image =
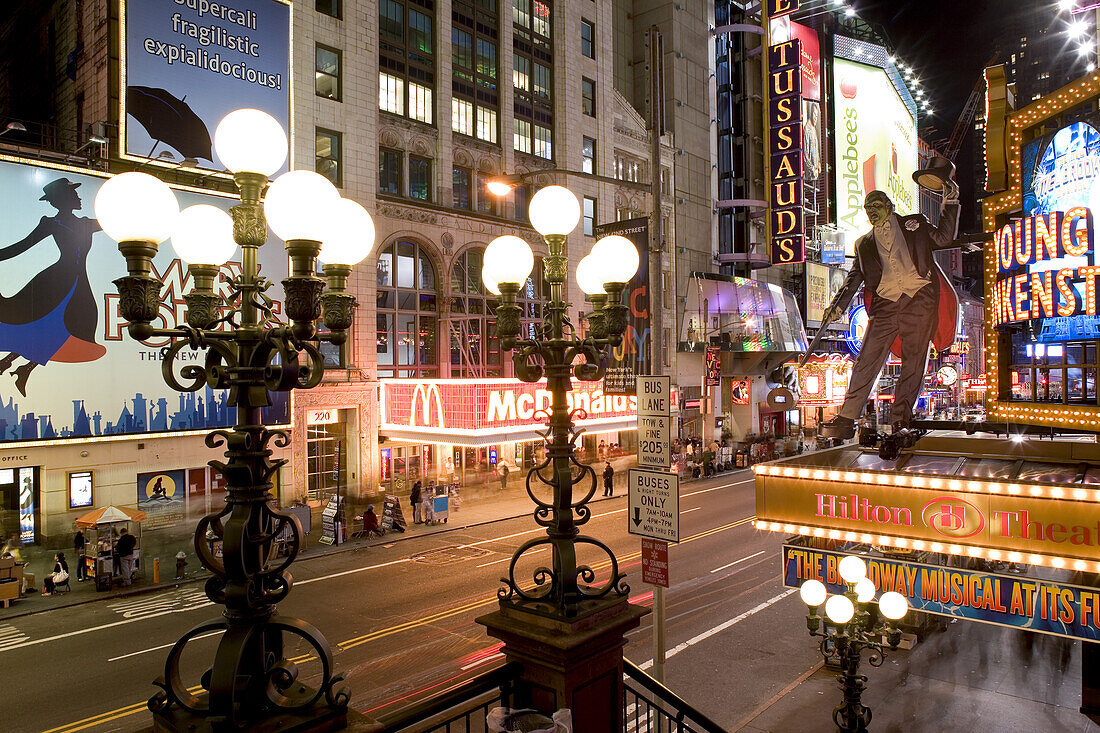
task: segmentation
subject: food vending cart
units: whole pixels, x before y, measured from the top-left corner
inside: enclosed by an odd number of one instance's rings
[[[141,568],[140,556],[142,544],[141,533],[141,522],[147,517],[144,511],[111,505],[85,514],[76,520],[76,526],[87,531],[87,539],[84,554],[75,560],[85,564],[88,577],[94,579],[97,591],[110,589],[115,573],[114,555],[121,528],[125,527],[137,538],[137,545],[134,550],[135,567]]]

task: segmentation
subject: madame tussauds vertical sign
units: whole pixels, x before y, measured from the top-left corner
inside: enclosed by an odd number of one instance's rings
[[[803,127],[801,41],[785,33],[786,39],[768,47],[768,71],[769,99],[768,104],[770,175],[768,183],[771,224],[771,251],[773,264],[790,264],[803,262],[805,258],[804,192]],[[768,21],[773,24],[798,9],[799,0],[768,0]]]
[[[190,158],[196,167],[219,169],[212,148],[213,132],[221,118],[235,109],[249,107],[267,111],[289,131],[290,67],[290,3],[279,0],[122,0],[122,85],[124,90],[121,119],[122,146],[127,156],[157,159],[167,151],[171,164]]]

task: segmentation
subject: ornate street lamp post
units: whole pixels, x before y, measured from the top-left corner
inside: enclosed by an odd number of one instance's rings
[[[838,570],[847,586],[845,594],[827,597],[826,587],[818,580],[805,580],[799,592],[809,610],[806,620],[810,635],[822,638],[820,649],[825,658],[837,657],[842,671],[837,677],[844,701],[833,712],[834,723],[845,733],[860,733],[867,731],[873,712],[861,702],[861,696],[866,686],[867,676],[858,674],[863,650],[870,650],[867,661],[874,667],[882,666],[887,648],[896,650],[902,636],[897,623],[907,612],[908,604],[904,596],[892,591],[883,593],[878,602],[878,611],[886,620],[876,625],[873,614],[874,584],[866,576],[866,564],[858,556],[845,556],[838,565]],[[817,610],[824,602],[827,621],[823,632]],[[884,636],[887,644],[881,643]]]
[[[129,272],[115,281],[130,336],[140,342],[155,336],[172,340],[162,354],[163,379],[175,390],[191,393],[205,387],[228,390],[228,404],[236,408],[236,425],[211,432],[205,440],[209,448],[224,446],[227,460],[209,462],[226,480],[226,507],[199,520],[194,537],[194,548],[211,575],[204,590],[211,601],[224,607],[222,617],[203,622],[186,632],[169,651],[164,676],[154,683],[162,689],[149,702],[157,730],[307,730],[317,726],[342,727],[349,696],[335,673],[331,649],[321,633],[305,621],[276,614],[276,604],[286,597],[293,583],[288,569],[299,552],[303,534],[298,519],[275,509],[271,478],[286,461],[272,458],[272,448],[289,444],[286,432],[264,426],[261,409],[271,404],[270,393],[313,388],[322,380],[323,359],[318,342],[344,343],[357,300],[344,290],[353,265],[366,257],[374,243],[374,226],[369,214],[354,202],[342,199],[328,180],[310,171],[293,171],[275,179],[260,203],[269,176],[284,165],[288,141],[278,122],[261,111],[245,109],[230,114],[219,124],[214,138],[217,155],[234,175],[241,201],[226,214],[213,206],[197,205],[180,212],[170,188],[147,173],[123,173],[103,183],[94,206],[103,230],[118,242]],[[194,287],[186,298],[186,326],[155,328],[162,282],[150,276],[157,245],[170,237],[177,254],[188,263]],[[258,271],[258,250],[266,241],[268,224],[285,243],[291,270],[283,282],[285,322],[276,315],[272,299],[266,293],[272,283]],[[215,631],[223,632],[215,655],[196,693],[181,680],[180,660],[189,641]],[[284,639],[298,637],[322,667],[317,687],[303,685],[296,662],[285,657]],[[219,268],[238,247],[242,249],[242,271],[224,298],[213,291]],[[174,359],[184,348],[205,352],[204,364],[187,363],[175,374]],[[275,560],[275,538],[289,530],[288,556]],[[221,558],[213,554],[207,532],[222,543]],[[322,317],[329,333],[318,333],[316,321]],[[328,283],[315,273],[320,258]]]
[[[530,540],[516,549],[499,593],[500,604],[551,617],[573,619],[598,607],[602,598],[623,597],[629,592],[612,551],[601,541],[581,535],[578,528],[592,517],[587,505],[598,487],[594,469],[575,460],[574,445],[582,431],[576,429],[572,418],[583,410],[570,410],[567,400],[572,378],[593,382],[604,377],[608,349],[621,344],[629,308],[621,302],[623,290],[639,265],[639,254],[630,240],[614,235],[599,240],[576,268],[579,285],[593,303],[589,335],[580,339],[567,317],[563,289],[568,273],[568,262],[563,253],[567,235],[576,227],[580,217],[580,203],[568,189],[549,185],[533,195],[529,209],[531,223],[547,243],[549,254],[544,260],[544,274],[551,291],[544,321],[536,337],[520,338],[522,309],[515,301],[533,266],[533,255],[527,243],[515,236],[498,237],[489,244],[484,255],[483,280],[491,292],[499,295],[496,326],[503,350],[511,351],[516,376],[524,382],[537,382],[545,376],[551,397],[546,458],[527,473],[526,490],[536,505],[534,521],[546,529],[546,536]],[[607,582],[594,584],[597,572],[587,565],[578,565],[577,546],[583,544],[600,549],[611,560]],[[549,546],[552,558],[551,567],[537,567],[528,586],[517,577],[517,564],[525,554]],[[550,501],[538,497],[539,488],[550,488]]]

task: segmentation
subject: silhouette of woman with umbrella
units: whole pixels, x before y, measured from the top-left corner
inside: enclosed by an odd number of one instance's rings
[[[0,375],[9,370],[19,356],[27,362],[12,371],[18,391],[25,397],[27,380],[34,369],[49,362],[81,363],[95,361],[107,350],[94,340],[98,321],[98,309],[87,275],[87,262],[93,235],[101,229],[96,219],[74,215],[83,206],[76,189],[82,184],[59,178],[45,184],[42,198],[57,210],[56,216],[43,216],[33,231],[20,241],[0,249],[0,263],[20,255],[48,237],[52,237],[60,252],[59,259],[38,273],[16,293],[9,297],[0,296],[0,353],[7,352],[0,362]]]

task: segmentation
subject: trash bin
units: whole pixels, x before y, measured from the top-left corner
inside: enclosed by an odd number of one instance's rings
[[[744,450],[738,449],[735,455],[735,464],[737,468],[745,468],[745,455]]]

